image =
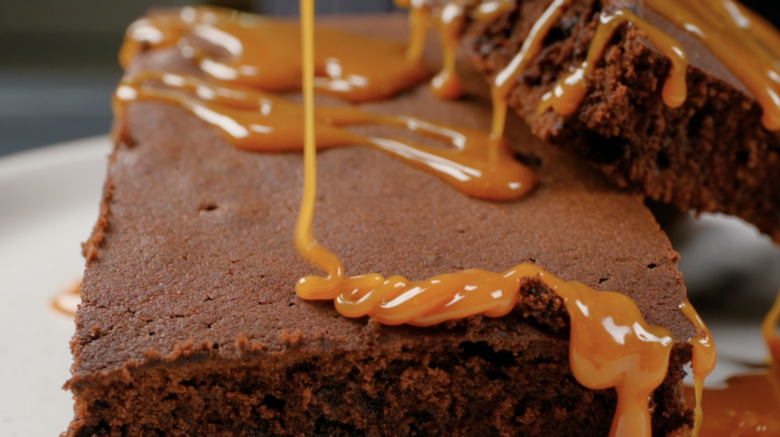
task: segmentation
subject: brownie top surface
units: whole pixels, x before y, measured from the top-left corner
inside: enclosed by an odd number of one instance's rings
[[[298,350],[312,354],[367,348],[366,319],[349,320],[336,313],[331,302],[302,301],[293,289],[300,276],[322,273],[300,259],[294,248],[292,238],[302,191],[302,154],[253,153],[236,150],[215,130],[180,109],[160,103],[134,103],[127,109],[132,146],[119,145],[109,161],[105,214],[94,232],[105,234],[86,270],[73,347],[75,377],[146,361],[151,357],[173,357],[185,346],[215,345],[212,357],[237,358],[247,344],[264,353],[285,353],[293,342]],[[613,188],[597,173],[532,136],[525,124],[510,113],[505,136],[526,161],[535,161],[541,185],[527,197],[513,202],[492,202],[469,198],[429,174],[411,168],[377,151],[355,146],[318,153],[318,192],[314,230],[317,239],[341,258],[349,275],[377,272],[387,276],[397,274],[415,280],[471,268],[504,271],[520,263],[532,262],[563,279],[580,281],[596,289],[621,292],[634,299],[648,323],[668,327],[679,341],[685,342],[695,331],[677,307],[686,298],[674,250],[641,199]],[[388,115],[404,115],[489,131],[491,112],[488,90],[479,75],[464,68],[462,74],[468,97],[455,102],[439,101],[425,84],[392,100],[362,106],[368,111]],[[404,16],[341,18],[336,24],[354,31],[402,38],[407,34]],[[457,333],[443,328],[401,327],[381,327],[382,341],[413,341],[416,336],[449,336]],[[135,68],[165,68],[185,72],[189,65],[174,50],[152,52],[139,60]],[[486,336],[505,336],[507,321],[484,320]],[[390,137],[406,134],[396,128],[372,127],[361,132]],[[432,65],[438,65],[438,42],[428,46]]]

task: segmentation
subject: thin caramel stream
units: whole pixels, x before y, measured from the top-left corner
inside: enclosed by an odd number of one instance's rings
[[[572,0],[554,0],[534,24],[529,34],[526,38],[519,52],[505,68],[497,74],[492,85],[493,115],[493,123],[491,137],[496,138],[502,138],[505,125],[508,96],[517,83],[518,78],[521,73],[526,71],[543,47],[544,40],[558,20],[562,17]]]
[[[683,313],[694,326],[699,333],[699,335],[690,339],[688,342],[694,348],[693,355],[692,366],[694,378],[695,418],[693,434],[694,437],[698,436],[703,422],[703,411],[702,402],[704,385],[706,377],[709,376],[715,367],[717,359],[717,354],[714,342],[712,341],[710,332],[699,315],[689,301],[687,300],[680,304],[680,309]]]

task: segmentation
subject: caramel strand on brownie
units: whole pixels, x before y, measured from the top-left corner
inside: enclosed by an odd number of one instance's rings
[[[645,0],[646,4],[654,11],[702,42],[752,93],[763,110],[762,122],[765,128],[771,131],[780,130],[780,33],[771,25],[737,2],[729,0],[691,0],[687,1],[667,0]]]
[[[707,413],[707,419],[702,425],[700,434],[704,437],[767,437],[780,435],[780,361],[780,337],[777,332],[778,322],[780,322],[780,293],[762,325],[763,336],[771,357],[768,367],[759,373],[735,376],[728,379],[725,388],[711,389],[704,389],[702,404]],[[686,399],[690,401],[698,388],[685,387]]]
[[[353,107],[316,107],[316,146],[321,149],[359,145],[379,150],[413,167],[431,174],[469,196],[492,200],[510,200],[522,197],[537,185],[535,173],[514,159],[510,146],[503,140],[495,141],[483,132],[401,116],[378,116]],[[224,137],[237,148],[255,152],[299,151],[305,144],[303,124],[305,107],[275,95],[247,88],[212,84],[199,78],[169,73],[148,72],[126,77],[115,92],[114,109],[118,119],[122,120],[125,105],[134,101],[161,101],[180,107],[221,131]],[[423,136],[444,142],[451,147],[445,148],[432,147],[406,140],[365,136],[350,132],[344,128],[360,125],[380,125],[400,127]]]
[[[694,351],[692,362],[692,367],[694,379],[695,417],[693,435],[695,436],[699,434],[703,421],[703,412],[702,401],[704,385],[706,377],[711,374],[715,367],[717,359],[717,352],[709,330],[695,309],[687,299],[680,304],[680,309],[683,313],[694,326],[699,335],[688,340],[688,344],[692,346]]]
[[[531,264],[522,264],[504,273],[494,273],[478,270],[468,270],[414,282],[399,276],[387,278],[375,273],[346,278],[343,265],[336,255],[317,242],[312,231],[316,193],[316,133],[313,79],[313,41],[305,39],[312,38],[314,22],[313,0],[301,0],[301,17],[304,40],[304,88],[305,103],[304,190],[295,236],[296,247],[303,258],[327,272],[327,277],[311,276],[302,278],[295,289],[301,298],[313,300],[334,299],[336,308],[345,317],[369,316],[384,324],[430,326],[479,314],[489,317],[503,317],[515,308],[522,279],[537,277],[562,299],[570,317],[570,362],[575,378],[586,387],[596,390],[615,388],[618,395],[618,403],[610,432],[613,437],[651,437],[650,396],[666,377],[673,340],[671,333],[663,327],[647,325],[635,302],[623,294],[612,292],[599,292],[579,282],[566,282]]]
[[[625,8],[612,13],[601,12],[599,19],[599,25],[590,46],[586,59],[570,73],[559,80],[552,90],[543,96],[537,113],[541,114],[552,108],[559,114],[567,115],[575,112],[586,95],[589,89],[588,82],[591,78],[604,51],[616,32],[625,25],[632,25],[642,31],[653,45],[671,60],[671,66],[663,88],[662,94],[664,102],[669,108],[677,108],[685,102],[687,95],[687,87],[686,76],[688,64],[687,56],[681,45],[668,35],[648,23]]]

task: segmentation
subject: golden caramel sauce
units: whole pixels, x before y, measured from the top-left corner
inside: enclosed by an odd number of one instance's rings
[[[669,36],[640,18],[628,10],[624,9],[611,13],[600,13],[600,22],[592,41],[585,61],[571,72],[558,81],[553,90],[545,94],[542,98],[537,113],[540,114],[552,107],[558,114],[569,115],[576,111],[589,90],[589,84],[598,63],[614,34],[622,27],[626,25],[631,25],[640,29],[652,44],[670,59],[671,67],[665,82],[662,93],[663,99],[666,105],[672,108],[677,108],[685,102],[687,95],[687,85],[686,76],[688,64],[687,56],[682,46]]]
[[[644,2],[653,10],[703,43],[753,94],[763,110],[762,122],[767,129],[773,131],[780,129],[780,44],[780,35],[774,27],[735,1],[727,0],[648,0]]]
[[[563,15],[572,0],[553,0],[543,14],[533,25],[520,50],[503,70],[496,75],[492,85],[493,115],[492,138],[502,138],[505,125],[508,96],[517,83],[519,75],[526,71],[543,47],[544,40],[556,23]]]
[[[74,317],[81,302],[81,280],[75,281],[64,288],[54,297],[51,303],[53,309],[58,312],[70,316]]]
[[[706,419],[701,426],[700,437],[780,437],[780,366],[780,338],[777,333],[777,327],[780,320],[780,294],[762,325],[764,338],[773,359],[769,367],[756,374],[735,376],[726,381],[727,388],[721,389],[705,389],[702,405],[707,413]],[[693,388],[685,387],[686,395],[689,404],[693,398],[698,399],[700,389],[698,385]]]
[[[471,15],[476,21],[489,22],[493,21],[512,10],[516,7],[516,0],[486,0],[479,4],[472,10]]]
[[[492,200],[508,200],[520,198],[536,186],[537,178],[533,172],[515,160],[508,144],[504,140],[494,141],[485,133],[465,128],[431,123],[411,117],[397,116],[378,116],[352,107],[340,108],[317,107],[315,119],[317,148],[327,148],[360,145],[379,150],[415,168],[428,172],[469,196]],[[270,93],[234,86],[217,85],[198,78],[170,73],[148,72],[124,78],[115,92],[115,114],[122,120],[125,105],[134,101],[155,101],[168,103],[184,109],[218,129],[229,142],[241,149],[257,152],[297,151],[304,147],[306,131],[303,127],[305,107]],[[384,125],[401,127],[421,135],[447,143],[451,148],[436,148],[404,140],[364,136],[353,133],[343,128],[357,125]]]
[[[698,333],[696,337],[691,338],[688,342],[694,349],[693,353],[692,366],[694,380],[695,418],[693,434],[694,437],[699,434],[703,421],[703,414],[702,401],[704,385],[706,377],[709,376],[715,367],[717,359],[717,352],[709,330],[704,323],[702,319],[691,304],[687,300],[680,304],[680,309],[683,313],[694,326]]]
[[[459,37],[469,17],[474,20],[488,22],[494,20],[515,7],[515,0],[492,0],[481,2],[477,0],[450,0],[436,7],[425,0],[394,0],[397,6],[410,9],[410,41],[407,53],[410,59],[419,60],[422,56],[427,34],[428,26],[433,25],[439,30],[443,54],[443,69],[431,80],[431,85],[434,95],[442,99],[451,100],[459,98],[463,92],[462,82],[456,73],[456,51]]]
[[[193,59],[203,73],[214,81],[272,92],[298,91],[301,87],[301,48],[300,25],[294,22],[239,13],[212,7],[185,7],[177,12],[159,13],[137,21],[128,29],[120,55],[120,62],[125,68],[141,50],[178,46],[184,55]],[[430,75],[419,57],[413,58],[406,56],[406,44],[363,37],[356,38],[351,34],[332,29],[315,28],[315,38],[318,49],[315,58],[315,87],[318,93],[333,95],[353,103],[379,100],[390,97],[427,79]],[[211,56],[202,49],[204,43],[220,49],[226,55],[219,57]]]
[[[443,53],[443,68],[431,81],[432,90],[437,97],[450,100],[459,98],[463,92],[463,85],[456,71],[456,49],[459,41],[459,37],[466,23],[469,2],[453,0],[442,7],[438,17],[438,24]]]

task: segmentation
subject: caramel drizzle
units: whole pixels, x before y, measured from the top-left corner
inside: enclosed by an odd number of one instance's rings
[[[680,304],[680,309],[683,313],[694,326],[699,334],[687,341],[694,349],[693,353],[692,366],[694,378],[695,416],[693,436],[698,436],[703,422],[703,413],[702,402],[704,385],[706,377],[709,376],[714,369],[717,359],[717,354],[715,345],[711,338],[710,331],[692,305],[687,300]]]
[[[158,14],[136,21],[128,29],[120,55],[120,63],[126,68],[137,54],[144,50],[175,47],[197,64],[201,71],[213,81],[271,92],[288,92],[301,90],[301,49],[300,26],[294,22],[260,17],[209,7],[184,7],[177,13]],[[318,49],[315,59],[315,87],[318,93],[332,95],[353,103],[379,100],[390,97],[427,79],[430,75],[419,57],[406,57],[406,44],[363,37],[353,38],[350,34],[327,28],[316,28],[315,33]],[[219,57],[211,56],[200,48],[203,42],[217,48],[225,54]]]
[[[679,28],[683,29],[703,43],[753,94],[763,110],[762,122],[766,129],[773,131],[780,129],[780,35],[774,27],[737,2],[729,0],[691,0],[687,1],[665,0],[646,0],[647,5]]]
[[[708,437],[761,437],[780,436],[780,366],[780,338],[777,332],[777,327],[780,320],[780,293],[762,325],[764,339],[774,361],[767,370],[757,374],[743,375],[730,378],[725,389],[704,389],[703,407],[708,411],[708,418],[701,427],[701,435]],[[686,398],[690,399],[701,390],[697,385],[694,389],[686,387]]]
[[[301,298],[309,300],[334,299],[336,310],[346,317],[369,316],[386,325],[409,324],[419,326],[427,326],[480,314],[490,317],[502,317],[514,309],[523,279],[537,278],[564,300],[571,322],[570,362],[575,378],[586,387],[597,390],[615,387],[618,394],[618,405],[610,432],[611,436],[651,437],[650,394],[660,385],[667,373],[670,353],[674,342],[670,332],[663,328],[647,325],[634,301],[624,295],[612,292],[598,292],[578,282],[566,282],[531,264],[522,264],[504,273],[494,273],[478,270],[468,270],[414,282],[399,276],[387,278],[375,273],[346,278],[343,266],[337,256],[316,241],[312,232],[312,224],[316,194],[316,163],[315,124],[312,77],[304,79],[304,91],[307,116],[304,153],[305,171],[304,192],[295,235],[296,247],[303,258],[327,272],[327,277],[309,276],[298,281],[296,291]],[[301,0],[302,22],[306,37],[311,37],[314,17],[313,0]],[[304,43],[304,71],[312,76],[313,56],[311,43]]]
[[[481,132],[464,128],[426,122],[412,117],[396,116],[379,116],[351,107],[342,108],[318,107],[316,111],[316,145],[321,149],[359,145],[379,150],[413,167],[427,172],[469,196],[492,200],[509,200],[521,197],[534,188],[537,182],[535,174],[514,159],[510,148],[505,141],[494,141]],[[148,72],[125,78],[115,92],[115,111],[119,119],[123,118],[125,105],[133,101],[160,101],[180,107],[218,129],[229,142],[241,149],[256,152],[300,151],[305,142],[304,130],[301,125],[306,108],[278,96],[250,89],[215,85],[194,77],[168,73]],[[343,128],[361,125],[381,125],[402,127],[423,136],[446,142],[451,149],[434,148],[404,140],[365,136],[350,132]]]
[[[687,87],[686,76],[688,64],[688,58],[683,48],[672,38],[626,9],[611,13],[600,13],[600,23],[589,49],[586,59],[570,73],[558,81],[553,90],[545,94],[542,98],[537,113],[542,114],[552,107],[558,114],[567,115],[575,113],[589,90],[589,82],[592,77],[598,63],[614,34],[622,27],[626,25],[631,25],[640,29],[654,46],[670,59],[671,67],[664,85],[662,93],[663,99],[666,105],[671,108],[677,108],[685,102],[687,95]]]

